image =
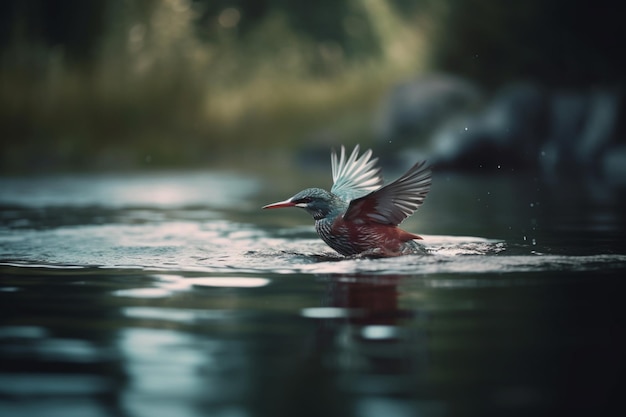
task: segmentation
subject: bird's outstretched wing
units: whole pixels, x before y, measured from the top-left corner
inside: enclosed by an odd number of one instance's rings
[[[413,213],[423,202],[430,188],[431,182],[431,171],[425,161],[416,164],[397,180],[381,188],[351,202],[343,218],[354,221],[359,219],[384,224],[397,225]]]
[[[341,153],[339,159],[334,149],[331,154],[331,162],[333,182],[331,192],[338,196],[345,201],[349,201],[363,196],[381,187],[383,183],[383,179],[379,169],[376,165],[378,158],[371,159],[372,151],[368,150],[360,156],[358,155],[359,151],[359,145],[356,145],[350,157],[346,159],[346,155],[344,146],[341,147]]]

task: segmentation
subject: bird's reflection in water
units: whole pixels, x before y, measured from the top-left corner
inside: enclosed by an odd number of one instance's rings
[[[399,275],[376,276],[359,274],[334,276],[330,278],[322,304],[327,314],[319,319],[315,348],[318,352],[323,352],[324,364],[337,373],[337,381],[341,388],[356,395],[366,395],[395,396],[401,401],[414,398],[424,384],[425,373],[428,358],[423,324],[427,317],[418,311],[401,307],[399,285],[404,278]]]

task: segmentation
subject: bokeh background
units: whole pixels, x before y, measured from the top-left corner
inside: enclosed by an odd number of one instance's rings
[[[11,0],[0,3],[0,98],[1,172],[32,172],[67,170],[98,170],[264,164],[271,155],[327,155],[329,146],[358,143],[402,155],[409,150],[425,153],[441,165],[457,169],[540,169],[547,174],[593,171],[624,178],[623,84],[626,65],[623,56],[624,25],[612,2],[553,1],[441,0],[326,0],[313,2],[277,0],[24,0]]]
[[[2,0],[0,12],[0,416],[248,417],[509,416],[612,415],[623,406],[625,359],[626,184],[624,19],[614,2],[566,0]],[[422,207],[401,226],[420,235],[432,256],[367,259],[338,257],[316,236],[311,219],[300,210],[260,210],[308,186],[330,187],[329,149],[358,144],[375,151],[388,181],[425,156],[434,167],[432,189]]]

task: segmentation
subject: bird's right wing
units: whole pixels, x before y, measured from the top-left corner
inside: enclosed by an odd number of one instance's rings
[[[333,148],[331,155],[331,160],[333,183],[331,191],[345,201],[350,201],[365,195],[380,188],[383,183],[380,167],[376,167],[377,158],[371,159],[372,151],[368,150],[360,156],[358,155],[359,151],[359,145],[356,145],[350,157],[346,159],[346,155],[344,146],[341,147],[341,153],[339,158]]]

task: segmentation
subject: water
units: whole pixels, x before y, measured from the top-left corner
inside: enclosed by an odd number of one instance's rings
[[[0,179],[0,411],[1,416],[363,416],[533,415],[563,412],[600,415],[620,400],[626,343],[623,301],[626,265],[624,202],[619,190],[594,186],[551,186],[533,178],[436,176],[432,192],[419,212],[402,226],[423,236],[430,254],[387,259],[342,258],[317,239],[310,219],[302,211],[260,211],[260,206],[286,197],[309,185],[327,185],[327,176],[309,172],[296,176],[218,172],[166,172],[135,174]]]

